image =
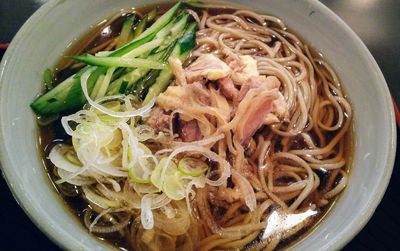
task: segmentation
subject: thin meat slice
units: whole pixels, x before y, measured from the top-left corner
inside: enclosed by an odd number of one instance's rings
[[[239,91],[235,86],[231,78],[230,77],[226,77],[224,78],[218,80],[218,81],[222,94],[227,98],[231,100],[236,100],[238,96],[239,92]]]
[[[190,142],[197,141],[202,139],[202,136],[200,128],[197,121],[196,120],[192,120],[188,121],[180,120],[179,122],[179,126],[178,133],[183,142]]]
[[[245,97],[249,90],[256,88],[262,88],[266,90],[271,90],[279,88],[281,84],[278,78],[274,76],[269,76],[267,77],[263,75],[261,76],[251,77],[245,85],[242,85],[240,90],[237,96],[237,101],[241,101]]]
[[[242,144],[246,144],[260,127],[267,122],[275,123],[280,121],[271,120],[271,117],[281,118],[287,116],[287,106],[283,96],[278,89],[269,90],[265,90],[262,88],[258,88],[250,91],[239,105],[238,107],[238,111],[234,119],[237,123],[235,129],[234,128],[235,136],[239,139]]]
[[[222,93],[225,97],[231,100],[241,102],[246,95],[251,89],[260,88],[267,90],[271,90],[279,88],[281,84],[278,78],[274,76],[267,76],[269,77],[264,76],[255,76],[251,77],[244,82],[240,86],[240,90],[237,89],[234,83],[234,80],[230,77],[226,77],[218,80],[219,85]]]
[[[223,61],[213,54],[205,54],[197,58],[190,66],[185,69],[185,74],[187,79],[190,83],[196,80],[200,79],[205,78],[209,80],[217,80],[225,77],[229,75],[231,71],[230,67]]]
[[[251,88],[251,86],[249,85],[242,85],[240,89],[240,90],[237,95],[236,100],[240,102],[242,100],[243,100],[246,95]]]
[[[168,132],[170,129],[170,123],[171,115],[162,109],[157,107],[156,108],[152,110],[149,117],[146,122],[146,124],[153,128],[157,131],[161,131]]]
[[[253,109],[249,110],[247,115],[242,122],[244,126],[242,129],[238,131],[238,135],[241,140],[242,143],[247,142],[254,134],[263,124],[264,118],[273,111],[273,99],[266,99],[263,101],[258,103]]]
[[[193,84],[182,86],[169,86],[166,91],[158,96],[156,101],[157,105],[167,111],[172,111],[186,107],[190,107],[200,105],[209,105],[210,101],[210,95],[209,90],[199,83],[194,82]]]
[[[274,89],[279,88],[281,84],[278,78],[274,76],[269,76],[267,77],[263,75],[259,76],[253,77],[250,78],[250,82],[249,84],[251,88],[259,88],[261,87],[270,90]]]
[[[226,56],[225,61],[233,71],[238,72],[242,71],[245,67],[245,66],[241,60],[241,58],[235,53],[229,50],[225,49],[223,52]]]

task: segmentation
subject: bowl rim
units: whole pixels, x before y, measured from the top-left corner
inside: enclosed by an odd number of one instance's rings
[[[383,93],[386,97],[384,105],[389,116],[388,126],[390,139],[389,144],[384,171],[381,182],[374,192],[374,197],[370,202],[369,208],[366,212],[356,223],[345,230],[347,234],[342,233],[340,238],[328,248],[334,250],[343,248],[350,240],[354,238],[369,221],[383,197],[389,183],[395,161],[397,137],[396,136],[396,126],[392,101],[387,83],[377,63],[366,46],[354,31],[335,13],[322,3],[317,0],[302,0],[320,11],[324,15],[328,16],[335,22],[349,35],[351,39],[361,50],[378,75],[377,77],[382,83],[382,89]],[[82,249],[91,249],[83,243],[72,242],[74,243],[64,241],[64,236],[59,232],[53,231],[49,224],[42,223],[43,218],[42,213],[29,204],[29,199],[18,186],[13,186],[7,170],[4,166],[12,166],[9,156],[7,148],[4,144],[0,144],[0,152],[1,172],[14,198],[25,213],[30,219],[40,230],[43,233],[58,246],[64,249],[71,250]],[[23,25],[12,40],[9,47],[4,55],[0,65],[0,92],[2,94],[4,73],[7,66],[7,62],[24,37],[28,35],[31,28],[40,23],[44,16],[64,0],[49,0],[36,11]],[[5,123],[0,113],[0,141],[4,139],[3,124]],[[0,99],[0,104],[4,102],[4,99]],[[296,244],[289,249],[296,248]]]
[[[370,204],[363,217],[358,216],[359,220],[345,230],[348,234],[344,234],[345,232],[341,232],[341,238],[331,246],[332,250],[340,250],[356,236],[364,227],[369,221],[383,198],[390,181],[395,161],[397,142],[397,133],[394,109],[390,92],[385,78],[378,64],[368,48],[357,34],[350,27],[346,22],[324,4],[317,0],[304,0],[310,3],[314,3],[324,15],[330,15],[336,23],[347,33],[355,44],[359,47],[370,62],[369,63],[375,68],[377,75],[377,79],[379,79],[381,83],[382,91],[386,97],[384,106],[389,114],[388,128],[389,130],[389,146],[385,165],[383,166],[384,170],[384,174],[382,177],[381,183],[374,192],[374,197],[370,200]]]
[[[69,242],[63,241],[64,236],[59,231],[53,231],[49,224],[43,224],[42,212],[39,211],[29,203],[29,199],[18,186],[13,186],[7,170],[3,166],[13,166],[9,158],[7,147],[3,144],[0,144],[0,165],[1,173],[8,187],[17,203],[24,212],[36,227],[48,238],[59,247],[65,250],[78,250],[87,249],[88,247],[83,246],[76,242]],[[63,0],[50,0],[45,3],[28,18],[15,35],[9,45],[0,63],[0,96],[3,90],[3,80],[8,61],[12,56],[14,51],[25,36],[29,35],[29,30],[40,23],[44,16],[59,5]],[[0,142],[2,142],[4,138],[3,125],[4,123],[2,115],[0,113]],[[0,105],[5,101],[0,98]]]

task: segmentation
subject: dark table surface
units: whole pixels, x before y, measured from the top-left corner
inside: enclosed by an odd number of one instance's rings
[[[400,102],[400,48],[399,44],[400,38],[400,0],[320,0],[342,18],[360,36],[375,58],[384,74],[395,101]],[[343,250],[399,250],[397,241],[400,236],[400,218],[398,214],[400,210],[400,172],[398,168],[400,164],[400,154],[397,154],[396,161],[389,186],[383,199],[372,218],[363,230],[346,246]],[[46,236],[37,229],[20,208],[12,196],[3,178],[0,178],[0,239],[3,250],[60,250]],[[9,43],[15,34],[29,16],[48,0],[0,0],[0,43]],[[0,57],[4,54],[2,50]]]

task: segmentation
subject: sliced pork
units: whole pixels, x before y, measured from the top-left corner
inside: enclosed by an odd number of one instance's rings
[[[197,141],[202,139],[202,136],[200,128],[197,121],[195,120],[186,121],[182,120],[179,120],[178,133],[183,142],[190,142]]]
[[[259,129],[268,122],[273,123],[277,121],[270,118],[287,117],[287,106],[283,96],[278,89],[268,90],[263,90],[261,88],[250,90],[248,94],[238,106],[238,111],[234,119],[237,124],[234,130],[235,136],[245,145],[255,133]]]
[[[158,131],[169,132],[170,126],[170,114],[164,110],[160,108],[156,107],[151,112],[149,117],[146,122],[146,124],[155,129]]]
[[[270,90],[279,88],[281,84],[280,83],[279,79],[274,76],[269,76],[267,77],[263,75],[264,76],[254,76],[249,78],[246,83],[242,85],[240,90],[238,93],[237,97],[237,101],[240,101],[245,97],[249,90],[256,88],[262,88],[266,90]]]
[[[236,100],[238,96],[239,92],[239,91],[235,86],[232,79],[230,77],[227,77],[223,78],[218,80],[218,81],[220,89],[223,95],[227,98],[231,100]]]

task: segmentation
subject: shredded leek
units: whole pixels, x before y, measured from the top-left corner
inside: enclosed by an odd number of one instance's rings
[[[201,160],[189,157],[185,157],[180,160],[178,166],[178,170],[184,175],[192,176],[194,177],[198,177],[206,173],[208,169],[209,168],[207,164]]]

